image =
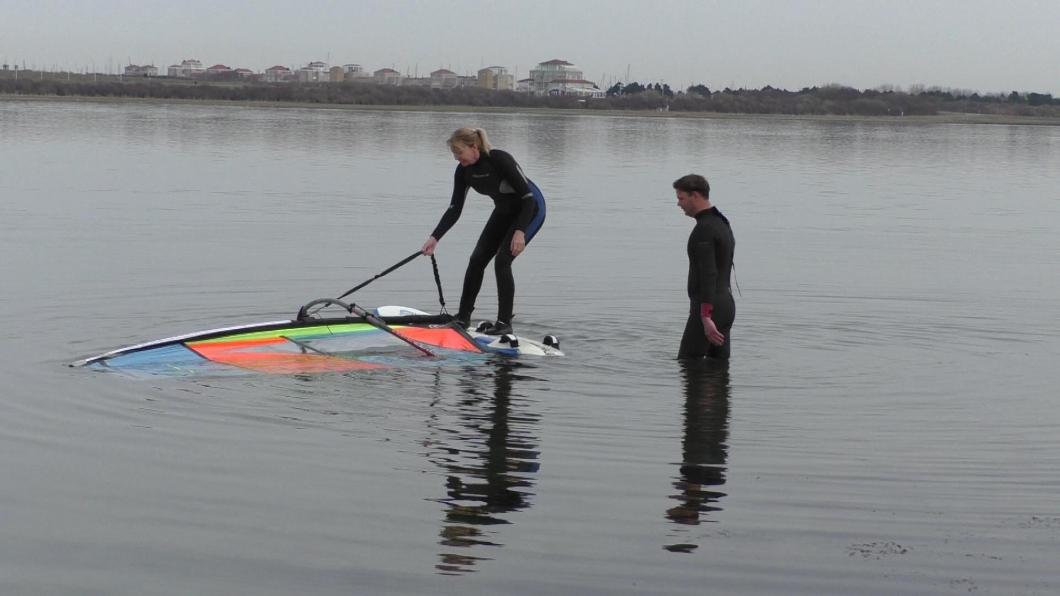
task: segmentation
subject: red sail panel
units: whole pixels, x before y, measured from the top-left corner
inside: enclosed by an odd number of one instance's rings
[[[430,346],[434,346],[447,349],[477,353],[483,352],[474,342],[468,340],[465,336],[455,329],[447,327],[430,328],[418,327],[406,327],[402,326],[395,329],[398,334],[408,339]]]

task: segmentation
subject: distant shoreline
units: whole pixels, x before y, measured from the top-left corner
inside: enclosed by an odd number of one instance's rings
[[[930,115],[892,116],[809,114],[778,114],[640,110],[503,106],[413,105],[380,105],[276,101],[121,97],[106,97],[0,94],[0,102],[43,102],[116,104],[120,103],[197,105],[212,106],[342,110],[477,113],[543,114],[643,118],[663,118],[737,120],[743,119],[801,121],[855,122],[910,124],[974,124],[1060,126],[1060,118],[995,114],[981,114],[957,112],[942,112]]]

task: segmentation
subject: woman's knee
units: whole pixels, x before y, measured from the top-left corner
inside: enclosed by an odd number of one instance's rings
[[[499,249],[494,257],[494,264],[496,271],[501,272],[506,271],[510,271],[515,257],[511,253],[510,249],[508,247],[504,247]]]
[[[484,251],[476,248],[472,253],[469,259],[469,268],[473,268],[483,270],[488,266],[489,262],[493,257],[493,253],[490,251]]]

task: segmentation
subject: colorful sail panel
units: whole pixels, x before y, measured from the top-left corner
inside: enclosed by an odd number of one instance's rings
[[[119,372],[136,377],[167,376],[210,376],[255,373],[283,374],[364,371],[406,366],[433,360],[384,330],[353,317],[338,319],[318,319],[302,321],[279,321],[204,331],[128,347],[77,362],[72,365]],[[462,328],[436,322],[436,317],[395,317],[391,329],[401,336],[426,347],[444,359],[463,354],[473,356],[483,354],[482,350]]]

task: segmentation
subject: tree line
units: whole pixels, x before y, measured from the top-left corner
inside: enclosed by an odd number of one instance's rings
[[[635,82],[624,85],[618,82],[607,90],[604,102],[613,109],[666,109],[671,110],[734,113],[809,115],[861,115],[882,116],[931,115],[947,112],[1055,117],[1060,116],[1060,99],[1049,94],[1037,93],[981,94],[974,92],[936,88],[915,88],[905,91],[889,87],[862,90],[840,85],[815,86],[793,91],[766,86],[760,89],[725,89],[713,92],[704,84],[693,84],[683,91],[675,91],[665,84],[643,84]]]
[[[0,78],[0,93],[67,97],[114,98],[145,98],[190,100],[286,102],[325,104],[419,106],[437,105],[448,106],[573,108],[583,107],[576,99],[568,96],[552,97],[538,97],[510,91],[497,91],[475,87],[462,87],[451,89],[438,89],[422,86],[398,86],[367,83],[262,83],[258,82],[236,83],[215,83],[200,81],[153,79],[97,80],[66,81],[59,79],[37,79],[27,77],[17,80]]]
[[[112,97],[229,101],[291,102],[316,104],[498,107],[609,110],[664,110],[668,111],[761,114],[895,116],[932,115],[942,112],[1048,117],[1060,117],[1060,99],[1045,93],[984,94],[936,88],[916,88],[906,91],[890,88],[860,90],[842,85],[815,86],[793,91],[768,86],[758,89],[728,89],[713,91],[701,83],[676,91],[661,83],[617,83],[607,89],[605,97],[587,99],[573,96],[537,96],[509,91],[497,91],[475,87],[443,89],[415,86],[393,86],[359,82],[314,83],[209,82],[178,79],[120,79],[116,77],[79,77],[74,80],[25,76],[17,80],[0,76],[0,93],[49,96]]]

